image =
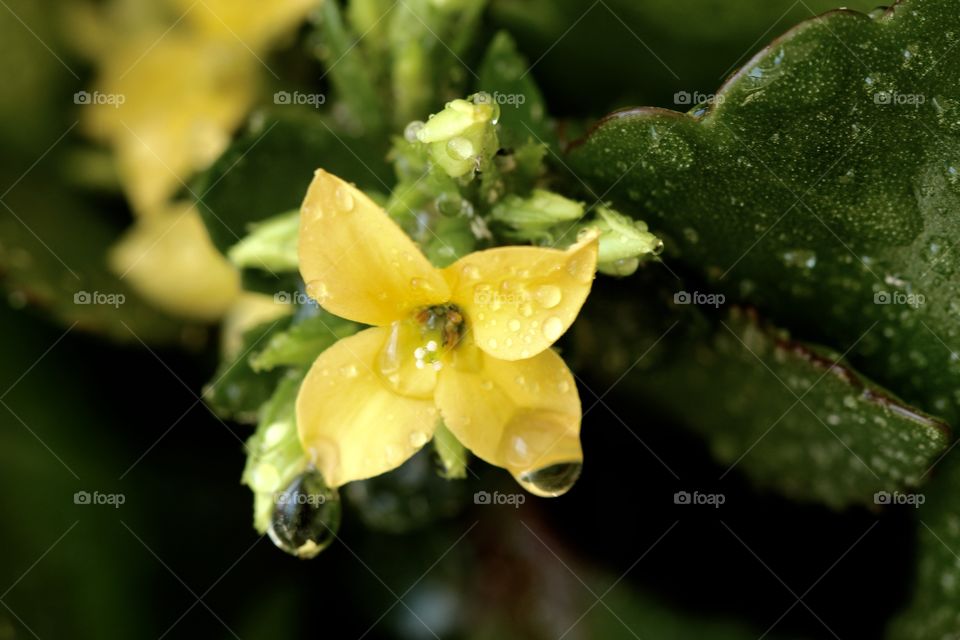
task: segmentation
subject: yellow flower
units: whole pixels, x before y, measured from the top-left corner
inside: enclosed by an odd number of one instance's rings
[[[154,212],[186,184],[195,173],[204,169],[226,149],[232,135],[254,103],[259,76],[258,63],[252,54],[241,47],[202,40],[190,34],[173,31],[165,35],[151,31],[118,44],[101,67],[96,91],[113,96],[122,96],[122,104],[93,104],[84,109],[84,126],[93,137],[110,145],[115,150],[121,181],[134,212],[142,217]]]
[[[138,291],[150,303],[169,314],[202,321],[215,321],[236,301],[240,291],[240,275],[223,257],[213,245],[197,211],[190,203],[180,203],[161,208],[152,215],[140,218],[111,250],[109,258],[111,268]]]
[[[116,271],[126,277],[140,293],[160,309],[179,316],[207,321],[221,317],[236,301],[240,290],[238,273],[212,245],[196,210],[172,201],[196,173],[207,168],[228,147],[231,138],[255,104],[263,75],[272,73],[263,58],[284,38],[290,36],[320,0],[277,0],[267,3],[251,0],[157,0],[149,3],[127,0],[113,0],[99,11],[79,14],[87,41],[78,44],[98,62],[98,77],[93,91],[111,97],[110,101],[95,101],[83,107],[83,123],[90,135],[113,149],[121,183],[137,220],[112,252],[111,261]]]
[[[406,235],[365,193],[319,169],[302,206],[299,247],[300,269],[310,295],[334,315],[375,326],[340,341],[320,355],[304,380],[297,399],[297,424],[303,447],[331,487],[378,475],[399,466],[431,439],[439,419],[475,456],[510,471],[525,488],[539,495],[559,495],[571,486],[583,457],[579,437],[581,405],[572,374],[551,346],[574,321],[592,286],[599,249],[595,232],[565,251],[531,247],[507,247],[471,253],[445,269],[435,269]]]

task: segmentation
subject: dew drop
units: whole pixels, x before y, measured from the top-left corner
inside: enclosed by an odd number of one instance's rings
[[[542,330],[544,337],[551,342],[555,341],[563,334],[563,322],[558,317],[554,316],[545,321]]]
[[[415,448],[419,448],[425,445],[428,440],[428,436],[425,432],[421,431],[414,431],[410,433],[409,438],[410,445]]]
[[[516,332],[520,330],[521,326],[521,322],[516,319],[511,319],[508,324],[508,328],[512,331]]]
[[[455,160],[465,160],[475,155],[475,151],[474,146],[469,139],[461,137],[455,137],[448,141],[446,148],[448,155]]]
[[[480,272],[477,266],[471,264],[467,264],[462,267],[461,272],[464,277],[472,280],[480,278]]]
[[[519,474],[517,480],[525,489],[536,495],[543,497],[558,497],[571,489],[579,477],[582,469],[582,464],[577,462],[555,464],[539,469]]]
[[[543,308],[548,309],[556,307],[562,299],[562,293],[559,287],[554,285],[542,285],[536,290],[535,295],[536,300]]]
[[[311,559],[332,543],[340,524],[341,506],[338,492],[328,487],[319,471],[311,468],[297,476],[283,492],[275,496],[275,504],[268,532],[271,541],[280,549],[302,559]]]
[[[404,128],[404,139],[408,142],[412,143],[418,141],[418,135],[425,125],[422,121],[412,121]]]

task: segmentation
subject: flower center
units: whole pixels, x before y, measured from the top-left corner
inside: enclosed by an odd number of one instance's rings
[[[465,315],[454,305],[446,304],[420,309],[407,318],[393,323],[387,340],[379,355],[378,366],[381,375],[395,392],[408,397],[423,398],[431,397],[437,381],[437,374],[463,349],[457,349],[466,333]]]
[[[456,305],[450,304],[444,304],[425,308],[417,312],[414,317],[421,326],[423,334],[437,333],[440,340],[439,345],[448,350],[455,348],[459,343],[465,332],[466,327],[464,315]]]

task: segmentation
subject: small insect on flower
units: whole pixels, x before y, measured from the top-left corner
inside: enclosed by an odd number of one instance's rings
[[[557,496],[568,490],[578,477],[582,460],[580,438],[581,404],[571,371],[550,347],[573,323],[591,288],[597,265],[598,233],[586,232],[567,250],[521,246],[503,247],[472,253],[443,269],[434,268],[411,240],[382,209],[354,186],[318,169],[302,206],[299,246],[300,269],[310,295],[331,314],[374,326],[331,346],[317,358],[301,386],[297,401],[297,424],[302,445],[331,488],[378,475],[400,466],[431,439],[441,421],[463,445],[486,462],[505,468],[528,490],[540,496]]]

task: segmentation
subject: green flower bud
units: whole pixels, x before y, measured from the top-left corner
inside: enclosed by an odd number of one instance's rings
[[[539,232],[559,223],[570,222],[580,219],[584,213],[584,204],[546,190],[534,189],[529,197],[523,198],[513,195],[508,196],[495,206],[491,212],[492,218],[520,231],[528,231]]]
[[[428,144],[431,159],[451,177],[461,177],[475,169],[481,169],[488,164],[499,147],[495,126],[499,113],[499,107],[490,100],[481,99],[471,101],[459,99],[449,102],[442,111],[432,116],[416,134],[419,141]]]
[[[467,455],[466,449],[441,421],[436,428],[433,439],[433,443],[441,468],[441,475],[448,479],[461,479],[466,477]]]
[[[299,210],[294,210],[268,219],[256,225],[251,233],[228,250],[228,257],[233,264],[241,268],[265,269],[276,272],[296,271],[298,267],[298,254]]]
[[[273,396],[260,410],[259,423],[257,430],[247,443],[248,457],[241,481],[254,493],[254,526],[261,534],[267,530],[276,504],[275,498],[306,465],[306,457],[300,442],[295,421],[295,401],[303,374],[294,374],[282,379]]]
[[[598,229],[601,233],[599,246],[598,271],[607,275],[622,276],[630,275],[636,271],[642,258],[658,255],[663,250],[663,242],[649,231],[647,226],[643,221],[635,220],[602,205],[595,208],[597,219],[583,226]]]

